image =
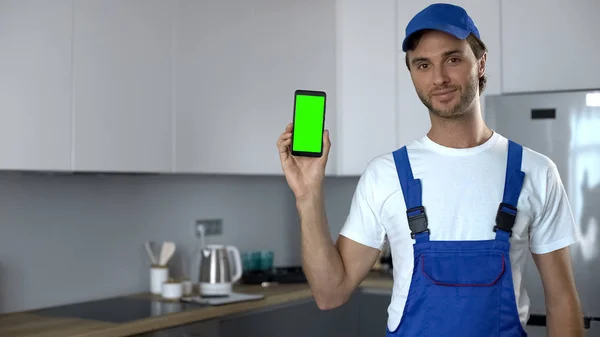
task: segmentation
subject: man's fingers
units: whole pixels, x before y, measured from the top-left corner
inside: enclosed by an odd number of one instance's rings
[[[281,161],[287,160],[289,157],[289,147],[291,144],[291,139],[292,135],[291,133],[293,129],[293,125],[292,123],[288,123],[285,128],[284,132],[281,134],[276,143],[280,156]]]
[[[323,136],[323,154],[322,158],[326,160],[328,159],[329,152],[331,147],[331,144],[329,130],[325,130]]]
[[[281,147],[284,142],[291,142],[291,133],[284,133],[282,134],[281,134],[276,143],[278,148],[282,148]]]
[[[280,153],[284,152],[288,152],[289,148],[289,147],[291,144],[291,139],[287,139],[282,141],[281,141],[278,146],[279,150]]]
[[[288,159],[289,157],[289,147],[291,144],[291,124],[288,124],[288,126],[286,126],[286,132],[282,133],[278,139],[276,143],[280,155],[280,159],[283,163],[283,161]]]

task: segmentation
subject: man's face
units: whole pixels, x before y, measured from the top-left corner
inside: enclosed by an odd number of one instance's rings
[[[478,78],[483,74],[485,57],[480,64],[473,53],[467,41],[458,39],[448,34],[437,31],[431,31],[423,34],[415,50],[408,52],[411,77],[419,97],[425,106],[434,114],[440,117],[447,118],[456,117],[464,114],[478,95]]]

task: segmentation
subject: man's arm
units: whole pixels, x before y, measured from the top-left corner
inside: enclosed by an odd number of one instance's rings
[[[380,250],[353,241],[340,235],[336,245],[332,242],[326,218],[324,200],[322,194],[297,201],[301,227],[301,241],[303,264],[303,268],[317,304],[321,310],[327,310],[335,308],[345,303],[356,288],[365,278],[379,256]]]
[[[577,337],[584,337],[583,315],[572,272],[569,250],[567,247],[545,254],[532,254],[533,258],[541,277],[545,295],[545,300],[547,315],[547,332],[549,337],[560,337],[564,336]]]

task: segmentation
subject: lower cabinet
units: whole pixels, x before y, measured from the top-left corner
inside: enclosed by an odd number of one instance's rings
[[[360,295],[359,316],[359,337],[364,337],[371,336],[375,337],[379,336],[384,337],[386,336],[386,328],[388,317],[388,309],[391,299],[391,290],[368,289],[362,289],[362,291],[358,294]]]
[[[220,330],[220,337],[258,336],[267,337],[278,337],[282,336],[291,337],[319,336],[336,337],[358,337],[357,331],[359,326],[358,315],[359,297],[353,297],[349,302],[338,308],[331,310],[321,311],[313,300],[291,303],[278,308],[273,307],[263,312],[254,312],[242,316],[229,318],[221,321]]]
[[[330,310],[320,310],[313,299],[300,300],[284,304],[219,318],[138,335],[135,337],[282,337],[374,337],[386,335],[387,310],[391,297],[391,291],[385,291],[366,289],[362,289],[355,292],[347,303],[337,308]]]
[[[219,320],[215,319],[213,320],[209,320],[188,324],[166,329],[158,330],[133,336],[131,337],[219,337]]]

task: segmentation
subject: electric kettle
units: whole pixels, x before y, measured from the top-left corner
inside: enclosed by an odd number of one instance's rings
[[[232,290],[232,285],[241,279],[242,273],[242,268],[240,252],[236,247],[228,245],[209,245],[201,249],[199,263],[199,291],[201,296],[227,296],[231,294]]]

